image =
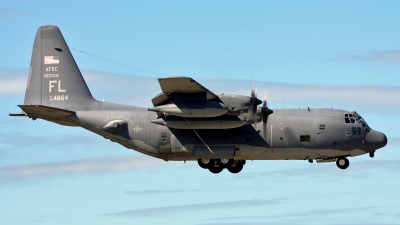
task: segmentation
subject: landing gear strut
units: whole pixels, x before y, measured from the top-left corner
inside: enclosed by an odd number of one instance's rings
[[[336,159],[336,165],[339,167],[337,168],[344,169],[348,168],[349,164],[349,160],[347,158],[343,157],[340,157]]]

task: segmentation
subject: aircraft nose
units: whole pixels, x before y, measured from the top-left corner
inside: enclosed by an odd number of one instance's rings
[[[371,131],[366,135],[366,143],[375,149],[372,150],[375,150],[383,147],[386,146],[387,142],[387,138],[386,135],[381,132],[373,130],[369,130]]]

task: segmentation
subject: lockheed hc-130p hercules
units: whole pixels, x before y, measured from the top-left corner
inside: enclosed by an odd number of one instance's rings
[[[93,98],[58,27],[54,26],[43,26],[38,29],[34,43],[24,104],[18,106],[24,111],[20,113],[11,113],[10,116],[26,116],[34,120],[38,118],[68,126],[79,126],[120,144],[125,147],[159,159],[180,161],[197,160],[200,167],[207,169],[213,173],[219,173],[225,168],[234,174],[241,171],[246,160],[304,160],[320,162],[335,162],[340,169],[346,169],[349,165],[348,158],[368,153],[373,158],[375,150],[385,146],[388,140],[384,134],[370,128],[362,117],[356,112],[332,109],[268,109],[266,102],[258,99],[253,90],[249,96],[224,94],[216,95],[190,77],[170,77],[157,79],[163,91],[152,99],[153,108],[144,108],[98,101]]]

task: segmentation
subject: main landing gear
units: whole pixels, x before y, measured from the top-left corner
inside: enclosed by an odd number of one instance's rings
[[[344,169],[348,168],[349,164],[349,160],[345,157],[340,157],[336,159],[336,165],[339,167],[337,168]]]
[[[245,165],[245,160],[222,159],[198,159],[198,163],[201,168],[206,169],[213,173],[221,173],[224,168],[228,169],[229,172],[234,173],[239,173],[243,168],[244,163]]]

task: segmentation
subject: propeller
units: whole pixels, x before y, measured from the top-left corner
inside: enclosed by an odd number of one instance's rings
[[[251,95],[249,105],[249,110],[250,116],[249,120],[252,121],[256,126],[257,118],[257,107],[262,101],[257,98],[257,89],[254,89],[254,83],[253,81],[252,86]]]
[[[262,117],[263,125],[263,131],[264,139],[266,139],[266,126],[267,120],[269,115],[273,113],[273,111],[267,107],[267,92],[264,88],[264,95],[262,109],[261,113]]]

